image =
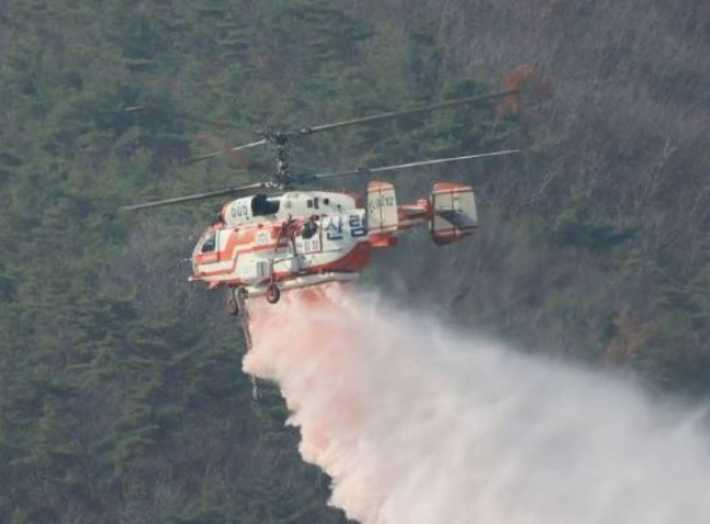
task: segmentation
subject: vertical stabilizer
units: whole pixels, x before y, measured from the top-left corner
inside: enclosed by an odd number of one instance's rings
[[[376,235],[386,233],[391,233],[397,230],[398,224],[398,214],[394,186],[388,183],[377,181],[372,181],[368,183],[367,198],[367,219],[369,234]]]

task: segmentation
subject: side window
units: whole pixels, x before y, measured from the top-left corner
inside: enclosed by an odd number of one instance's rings
[[[207,253],[214,252],[216,248],[216,234],[213,230],[205,239],[202,245],[201,249],[201,253]]]
[[[257,195],[252,198],[251,204],[252,216],[262,216],[275,214],[279,211],[280,205],[280,198],[270,199],[265,195]]]
[[[307,207],[309,208],[313,208],[313,201],[312,199],[308,199],[307,202]]]
[[[314,205],[315,209],[319,209],[319,198],[316,197],[314,200]]]

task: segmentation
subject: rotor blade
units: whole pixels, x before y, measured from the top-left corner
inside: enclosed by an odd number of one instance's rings
[[[432,111],[464,105],[476,104],[509,96],[512,96],[518,93],[518,89],[513,89],[480,96],[451,100],[443,102],[406,110],[390,112],[341,122],[310,127],[297,130],[293,134],[297,136],[308,135],[322,131],[355,125],[377,122]]]
[[[257,141],[227,149],[227,152],[236,152],[245,149],[258,146],[263,145],[267,143],[267,139],[262,139]],[[196,157],[186,160],[183,164],[190,164],[207,159],[222,155],[224,153],[221,151],[216,151],[209,153]]]
[[[267,187],[265,183],[260,182],[243,186],[221,190],[196,194],[168,199],[139,204],[124,206],[119,209],[123,211],[131,211],[164,206],[178,204],[212,198],[220,196],[229,195],[245,191],[263,188]]]
[[[507,155],[521,153],[520,149],[506,150],[455,157],[434,159],[395,165],[371,168],[359,168],[345,171],[307,175],[302,175],[296,178],[301,182],[336,177],[363,174],[371,174],[422,166],[439,164],[451,162],[490,157]]]
[[[245,149],[262,145],[267,144],[268,141],[266,139],[262,139],[260,140],[231,148],[230,147],[230,151],[237,151]]]
[[[185,165],[189,165],[204,160],[218,156],[222,155],[222,151],[217,151],[210,153],[206,154],[184,160],[181,164]]]
[[[233,151],[227,147],[224,141],[208,133],[205,132],[198,135],[198,139],[204,142],[217,151],[221,151],[238,167],[242,169],[249,169],[249,163],[246,157],[240,151]]]

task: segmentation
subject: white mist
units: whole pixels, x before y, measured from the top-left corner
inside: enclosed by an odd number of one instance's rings
[[[326,290],[328,300],[311,298],[306,302],[291,292],[275,307],[258,305],[253,313],[254,346],[244,360],[245,371],[278,382],[293,414],[290,422],[301,429],[303,458],[318,465],[333,478],[332,503],[365,524],[710,524],[710,439],[701,426],[702,412],[652,404],[634,385],[544,359],[525,356],[485,340],[453,332],[384,304],[372,297],[332,287]]]

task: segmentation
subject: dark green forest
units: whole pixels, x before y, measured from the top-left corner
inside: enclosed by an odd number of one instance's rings
[[[705,399],[710,393],[710,61],[710,7],[702,1],[471,0],[430,1],[372,0],[161,0],[1,0],[0,9],[0,523],[298,524],[344,522],[343,514],[327,506],[329,479],[298,458],[296,431],[284,428],[286,409],[276,388],[262,383],[258,402],[239,362],[246,348],[238,324],[224,310],[223,295],[188,283],[185,260],[199,231],[213,218],[220,201],[131,215],[117,211],[123,204],[239,185],[271,168],[268,152],[248,152],[252,168],[238,168],[225,156],[190,165],[184,162],[215,147],[254,141],[254,130],[319,124],[492,91],[519,65],[531,66],[546,90],[524,89],[517,112],[481,106],[305,138],[293,147],[293,164],[300,169],[340,169],[521,146],[523,154],[395,175],[401,201],[424,195],[435,180],[471,182],[477,190],[481,229],[471,240],[442,250],[433,246],[425,234],[403,240],[399,249],[379,255],[362,281],[411,306],[413,315],[437,315],[458,328],[492,334],[521,348],[637,376],[656,394]],[[364,189],[365,179],[345,182],[350,189]]]

